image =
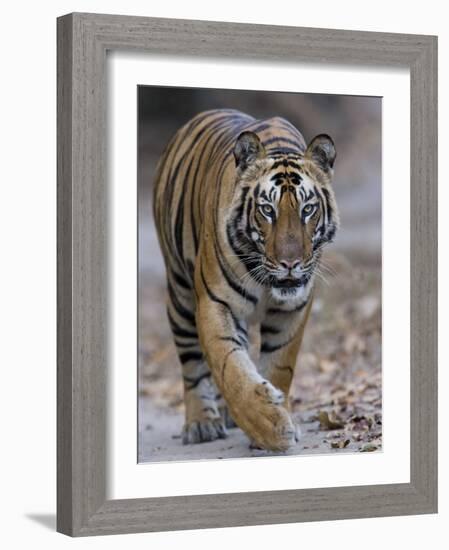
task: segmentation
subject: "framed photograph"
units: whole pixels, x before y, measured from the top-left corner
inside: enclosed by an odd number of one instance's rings
[[[437,511],[437,37],[74,13],[58,19],[58,531],[73,536],[203,528],[428,513]]]

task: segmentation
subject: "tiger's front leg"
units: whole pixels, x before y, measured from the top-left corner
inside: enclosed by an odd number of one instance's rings
[[[206,357],[215,381],[221,392],[237,425],[260,447],[272,450],[285,451],[295,442],[295,429],[289,414],[284,406],[285,398],[283,392],[276,388],[260,374],[249,356],[246,345],[238,331],[239,324],[229,305],[210,290],[199,293],[196,316],[197,326],[202,350]]]
[[[311,296],[307,302],[292,310],[273,307],[267,311],[265,318],[261,324],[260,373],[272,383],[274,387],[279,388],[285,395],[284,407],[290,411],[289,394],[298,355],[311,307],[313,298]],[[295,436],[298,441],[300,434],[300,427],[295,425]]]

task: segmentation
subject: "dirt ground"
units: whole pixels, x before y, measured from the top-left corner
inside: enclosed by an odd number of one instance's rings
[[[291,394],[293,418],[301,425],[302,437],[298,443],[287,455],[380,451],[382,447],[381,342],[381,274],[379,266],[361,258],[349,262],[343,254],[329,251],[324,258],[330,272],[327,282],[319,282],[313,308],[297,363]],[[140,339],[139,360],[140,366],[139,389],[139,462],[154,462],[174,460],[209,459],[261,456],[271,454],[265,451],[250,449],[248,440],[239,428],[229,430],[227,439],[196,445],[182,445],[180,437],[184,415],[181,372],[165,315],[165,286],[163,270],[157,261],[150,264],[140,277]]]

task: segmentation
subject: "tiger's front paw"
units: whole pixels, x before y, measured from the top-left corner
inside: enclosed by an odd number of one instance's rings
[[[240,402],[232,402],[231,412],[236,421],[253,443],[255,447],[275,451],[286,451],[296,442],[295,427],[285,405],[285,394],[266,380],[248,385]]]
[[[280,405],[284,403],[285,399],[284,393],[280,390],[274,387],[271,383],[266,380],[263,381],[255,386],[254,391],[256,395],[267,403],[270,404]]]
[[[300,426],[298,424],[294,423],[293,428],[294,426],[293,436],[290,446],[295,445],[294,444],[299,442],[302,434]],[[250,440],[249,448],[252,450],[264,450],[264,448],[253,439]]]
[[[227,437],[226,429],[221,418],[217,418],[215,419],[205,419],[186,423],[183,428],[182,439],[183,444],[193,444],[211,441],[218,439],[223,439]]]

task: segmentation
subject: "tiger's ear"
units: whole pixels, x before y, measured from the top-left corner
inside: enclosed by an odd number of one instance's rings
[[[327,174],[331,175],[336,156],[335,146],[333,140],[327,134],[320,134],[313,139],[308,146],[305,155],[305,157],[313,161],[322,170]]]
[[[234,148],[234,154],[236,165],[242,171],[257,160],[265,157],[265,150],[258,136],[253,132],[249,131],[245,131],[238,136]]]

